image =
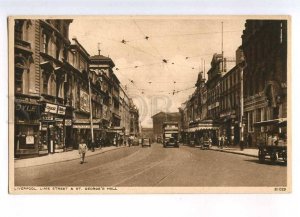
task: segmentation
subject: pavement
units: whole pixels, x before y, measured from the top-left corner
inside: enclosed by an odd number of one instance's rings
[[[14,160],[14,164],[15,168],[22,168],[27,167],[38,166],[47,164],[51,164],[65,161],[69,161],[77,159],[79,160],[80,157],[78,153],[78,150],[70,150],[72,151],[60,152],[58,153],[45,155],[37,157],[22,159],[16,159]],[[101,154],[110,151],[118,149],[125,148],[125,146],[117,146],[119,147],[113,146],[108,146],[110,147],[97,148],[96,147],[94,152],[93,152],[89,150],[85,155],[86,157]]]
[[[258,149],[253,147],[249,148],[245,147],[242,151],[239,146],[229,146],[221,148],[217,146],[211,146],[209,150],[221,152],[224,152],[234,154],[242,155],[252,157],[258,157]],[[194,148],[201,148],[201,146],[197,146]],[[187,144],[183,144],[184,146],[188,146]]]
[[[238,147],[226,147],[220,148],[216,146],[212,146],[210,150],[222,152],[225,152],[235,154],[243,155],[253,157],[258,157],[258,149],[256,148],[245,148],[242,150]]]

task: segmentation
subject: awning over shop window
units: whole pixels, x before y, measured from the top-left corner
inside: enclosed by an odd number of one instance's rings
[[[211,120],[206,120],[204,121],[203,121],[199,123],[195,126],[185,130],[185,132],[192,132],[204,130],[219,130],[219,126]]]
[[[263,121],[254,123],[253,126],[256,127],[269,126],[273,125],[282,126],[286,126],[287,122],[287,118],[283,118],[279,119],[275,119]]]

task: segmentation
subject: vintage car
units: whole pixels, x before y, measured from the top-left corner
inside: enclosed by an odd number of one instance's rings
[[[255,123],[254,122],[254,127],[260,131],[256,136],[257,136],[256,141],[257,141],[258,149],[258,157],[260,162],[262,163],[266,160],[266,156],[269,156],[271,161],[274,162],[278,160],[283,160],[281,161],[287,162],[287,141],[286,134],[287,120],[285,119],[276,119],[274,120],[263,121]],[[263,127],[265,128],[269,127],[271,129],[268,131],[261,131],[262,126]]]
[[[204,149],[208,149],[212,146],[212,142],[211,139],[205,139],[201,145],[201,148]]]
[[[151,143],[150,138],[143,138],[142,141],[142,147],[149,146],[147,147],[151,147]]]

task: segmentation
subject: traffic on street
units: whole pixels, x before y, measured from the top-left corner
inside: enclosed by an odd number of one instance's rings
[[[236,186],[240,187],[271,186],[286,186],[287,182],[287,168],[283,161],[275,164],[266,163],[261,165],[257,157],[240,155],[212,150],[204,150],[197,148],[182,145],[178,148],[170,147],[164,148],[161,143],[153,143],[150,148],[143,148],[140,146],[134,146],[117,149],[101,154],[97,154],[87,157],[84,164],[80,164],[79,157],[73,160],[66,161],[43,165],[20,168],[15,169],[15,185],[30,186],[120,186],[118,187],[135,186],[145,187],[154,186],[172,186],[176,187],[183,186],[232,187]]]

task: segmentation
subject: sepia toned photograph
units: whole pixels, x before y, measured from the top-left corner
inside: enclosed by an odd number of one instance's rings
[[[9,192],[15,194],[52,194],[93,193],[98,194],[143,193],[291,193],[291,126],[290,17],[285,16],[16,16],[8,18],[9,38]]]

